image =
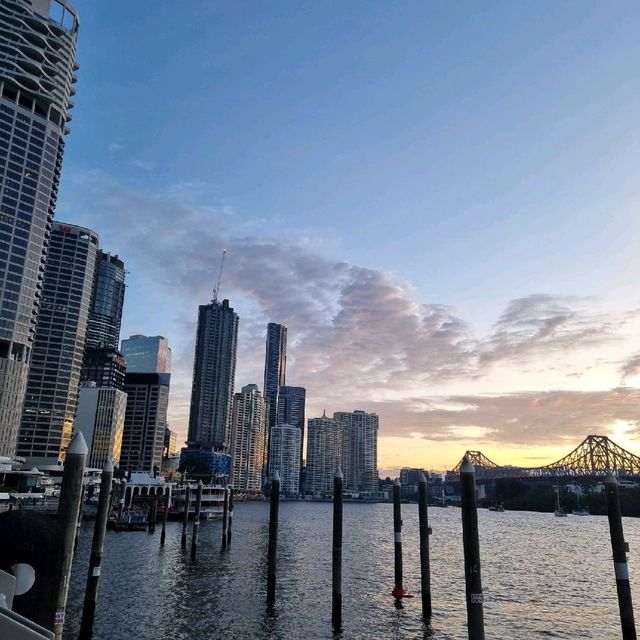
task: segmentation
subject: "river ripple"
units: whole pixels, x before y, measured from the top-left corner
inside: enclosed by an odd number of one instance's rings
[[[159,548],[160,526],[154,536],[143,532],[107,533],[94,636],[95,640],[168,638],[177,640],[216,639],[260,640],[293,639],[463,639],[467,638],[460,509],[430,509],[433,611],[431,627],[422,625],[420,597],[404,601],[404,607],[397,610],[390,594],[393,584],[392,508],[390,504],[346,504],[344,516],[344,633],[335,637],[331,631],[331,503],[283,503],[280,508],[277,607],[271,616],[265,608],[268,507],[267,503],[237,503],[234,512],[233,539],[229,551],[220,552],[221,522],[202,522],[198,558],[194,564],[180,546],[181,523],[169,523],[165,548]],[[607,519],[595,516],[560,519],[550,514],[479,511],[486,636],[494,640],[546,638],[589,638],[605,640],[621,637]],[[65,638],[77,638],[93,523],[84,523],[74,563]],[[405,587],[420,596],[417,505],[403,505]],[[624,519],[625,535],[631,546],[630,567],[632,586],[640,579],[640,564],[635,553],[640,543],[640,520]]]

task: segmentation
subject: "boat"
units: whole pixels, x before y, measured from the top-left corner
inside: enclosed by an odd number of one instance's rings
[[[497,504],[489,506],[488,509],[490,511],[499,512],[503,512],[505,511],[504,507],[502,503],[498,504]]]
[[[497,501],[496,494],[495,480],[491,486],[491,504],[488,508],[489,511],[498,512],[504,512],[504,506],[502,502],[498,503]]]
[[[559,500],[560,493],[558,481],[556,483],[556,507],[554,513],[555,517],[567,517],[567,513],[564,508],[560,505],[560,498]]]
[[[200,519],[211,519],[223,516],[225,486],[221,484],[203,484],[200,514]],[[186,484],[173,486],[172,499],[173,506],[168,515],[168,519],[181,519],[183,516],[185,505]],[[195,514],[195,507],[197,488],[197,484],[190,482],[189,507],[189,518],[193,518]]]

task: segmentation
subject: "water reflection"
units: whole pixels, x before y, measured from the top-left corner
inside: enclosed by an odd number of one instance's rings
[[[96,640],[119,638],[193,640],[202,638],[358,640],[368,638],[408,640],[442,640],[467,638],[460,512],[454,509],[431,510],[431,557],[433,616],[429,625],[422,620],[421,610],[417,508],[404,504],[404,584],[415,596],[394,607],[392,510],[390,505],[346,505],[344,514],[343,631],[334,634],[331,624],[331,504],[295,504],[281,503],[276,607],[266,609],[266,568],[269,506],[263,503],[236,503],[232,543],[222,552],[220,522],[204,522],[201,527],[197,561],[190,561],[190,545],[183,551],[180,545],[181,523],[168,523],[165,548],[160,548],[159,533],[107,533],[94,636]],[[620,636],[615,585],[606,517],[556,519],[550,514],[479,512],[483,579],[486,594],[485,619],[487,637],[496,640],[539,638],[611,638]],[[83,525],[72,578],[66,638],[77,637],[91,540],[91,523]],[[625,518],[625,534],[633,550],[640,542],[640,522]],[[640,575],[636,554],[630,556],[632,587]]]

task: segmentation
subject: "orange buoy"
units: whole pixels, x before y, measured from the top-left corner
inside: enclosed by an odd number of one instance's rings
[[[393,589],[392,594],[395,598],[410,598],[414,597],[412,593],[411,595],[406,589],[399,587],[397,587]]]

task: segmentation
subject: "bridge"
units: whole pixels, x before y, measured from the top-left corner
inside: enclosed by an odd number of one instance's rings
[[[465,455],[469,457],[476,470],[476,480],[482,482],[501,479],[592,478],[604,477],[610,471],[620,479],[640,479],[640,457],[633,454],[616,444],[608,436],[588,435],[580,445],[563,458],[550,464],[538,467],[528,467],[502,466],[495,463],[479,451],[467,451]],[[453,470],[446,473],[446,482],[459,482],[459,473],[464,457]]]

